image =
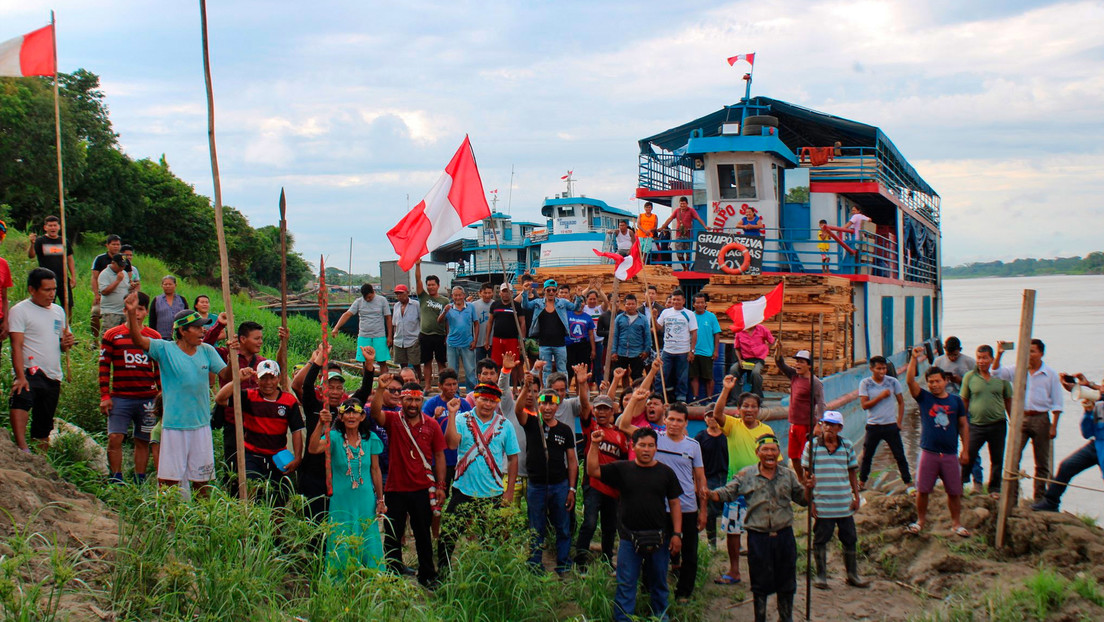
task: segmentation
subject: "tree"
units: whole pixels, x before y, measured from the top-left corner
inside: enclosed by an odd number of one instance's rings
[[[810,199],[810,191],[809,186],[795,186],[789,190],[785,198],[785,203],[808,203]]]
[[[257,252],[249,268],[250,279],[258,284],[279,288],[281,267],[280,252],[279,226],[267,225],[256,230]],[[298,290],[303,288],[313,275],[312,269],[299,253],[293,252],[294,239],[290,231],[287,235],[288,248],[287,269],[288,290]]]

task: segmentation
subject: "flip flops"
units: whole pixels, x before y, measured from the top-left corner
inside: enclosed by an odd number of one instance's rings
[[[735,585],[741,583],[741,578],[735,578],[730,575],[726,573],[714,580],[714,583],[720,585]]]
[[[923,528],[920,524],[914,522],[909,524],[906,528],[906,532],[913,535],[917,535],[921,532]]]
[[[963,526],[960,525],[951,529],[951,533],[960,537],[967,538],[971,536],[970,531]]]

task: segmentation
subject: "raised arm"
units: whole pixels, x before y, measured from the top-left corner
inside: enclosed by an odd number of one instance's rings
[[[445,433],[446,446],[450,449],[454,450],[458,448],[461,440],[461,436],[457,430],[456,419],[461,404],[459,398],[454,398],[447,403],[448,421],[447,430]]]
[[[632,396],[627,404],[623,413],[617,419],[617,427],[626,434],[631,436],[638,428],[632,424],[632,420],[643,410],[651,391],[642,386],[634,390]]]
[[[925,355],[923,346],[915,346],[912,350],[912,355],[910,358],[906,371],[906,378],[910,393],[914,399],[921,393],[921,387],[917,382],[915,377],[917,373],[918,361]]]
[[[323,439],[322,434],[323,427],[327,427],[331,422],[331,415],[328,407],[324,407],[319,413],[319,420],[311,434],[308,445],[308,452],[312,454],[319,454],[324,452],[328,441]]]
[[[589,392],[589,374],[585,363],[581,363],[576,365],[572,368],[574,372],[576,381],[576,388],[580,404],[581,411],[589,410],[591,408]]]
[[[726,417],[725,410],[729,397],[733,389],[736,385],[737,380],[735,376],[730,375],[726,375],[723,381],[723,387],[720,395],[714,407],[713,415],[718,425],[723,428]]]
[[[416,292],[419,298],[425,293],[421,272],[421,259],[418,259],[415,264],[416,288]]]
[[[130,338],[134,345],[147,352],[150,347],[150,340],[142,332],[142,326],[137,317],[137,311],[138,301],[136,293],[130,293],[125,300],[125,308]]]
[[[352,396],[357,399],[363,404],[367,403],[371,394],[375,373],[375,349],[370,346],[363,346],[361,351],[365,360],[362,367],[362,381],[361,385]]]
[[[601,429],[595,428],[591,433],[590,441],[585,462],[587,475],[591,478],[600,479],[601,473],[599,443],[604,439],[604,434]]]
[[[385,426],[386,422],[386,413],[383,412],[382,408],[384,397],[384,393],[388,384],[389,384],[392,376],[389,372],[380,375],[378,385],[371,405],[370,414],[380,426]]]

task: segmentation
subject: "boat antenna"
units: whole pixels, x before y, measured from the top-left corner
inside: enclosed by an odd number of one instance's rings
[[[512,190],[514,183],[514,166],[512,163],[511,168],[510,185],[508,191],[508,198],[507,213],[511,215],[512,197]]]
[[[563,175],[560,180],[565,182],[567,187],[566,198],[570,198],[574,197],[573,190],[573,185],[576,180],[573,176],[573,170],[569,170],[566,175]]]

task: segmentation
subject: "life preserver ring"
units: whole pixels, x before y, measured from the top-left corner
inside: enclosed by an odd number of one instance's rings
[[[751,259],[751,255],[747,247],[740,243],[736,242],[731,242],[721,248],[718,255],[718,264],[721,271],[728,274],[740,275],[746,273],[750,266]],[[736,268],[731,268],[727,265],[726,258],[727,253],[733,250],[743,253],[743,260],[740,266]]]

